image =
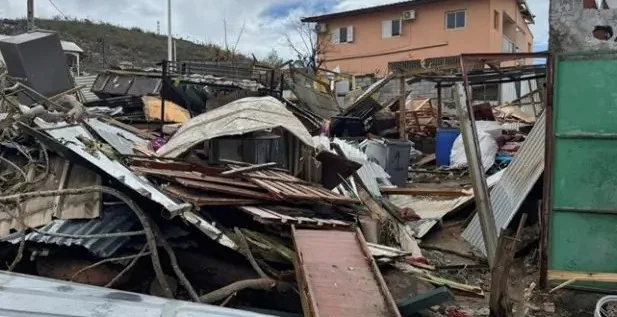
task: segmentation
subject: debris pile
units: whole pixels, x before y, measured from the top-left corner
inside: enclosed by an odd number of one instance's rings
[[[394,71],[343,106],[331,91],[315,89],[317,79],[299,69],[266,69],[258,67],[164,62],[156,71],[106,71],[97,76],[85,95],[82,86],[42,93],[13,74],[12,63],[0,77],[0,241],[4,270],[56,279],[52,282],[21,276],[33,282],[72,288],[60,280],[117,289],[118,299],[142,294],[231,307],[277,316],[409,316],[426,309],[445,316],[465,316],[460,296],[479,299],[479,311],[489,306],[485,293],[504,286],[494,282],[507,275],[516,244],[500,235],[504,252],[501,276],[494,272],[491,286],[486,283],[490,269],[478,216],[470,215],[477,195],[466,168],[473,164],[458,133],[445,142],[439,139],[443,128],[457,128],[460,115],[446,121],[441,100],[400,96],[382,98],[379,93],[400,75]],[[483,171],[498,229],[507,229],[543,171],[544,112],[520,114],[509,105],[476,112]],[[440,239],[465,226],[462,237],[474,247],[474,253],[440,245]],[[447,218],[454,218],[468,210],[469,220],[452,226]],[[451,272],[480,272],[481,277],[469,281]],[[103,289],[88,289],[94,299],[103,295]],[[437,138],[437,149],[423,146]],[[450,164],[439,166],[443,153]],[[157,301],[144,295],[143,302]],[[519,241],[523,226],[514,236]],[[390,138],[402,132],[403,139]],[[468,101],[459,99],[459,108]]]

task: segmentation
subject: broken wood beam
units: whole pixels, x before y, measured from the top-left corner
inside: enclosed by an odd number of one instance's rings
[[[380,187],[380,191],[385,195],[416,195],[455,196],[469,196],[469,192],[468,190],[453,188],[421,188],[407,187],[403,188],[399,187],[398,188],[390,187]]]
[[[274,162],[271,162],[267,163],[254,165],[233,169],[226,171],[222,172],[221,175],[229,176],[237,174],[256,171],[266,169],[270,167],[274,167],[278,164]]]

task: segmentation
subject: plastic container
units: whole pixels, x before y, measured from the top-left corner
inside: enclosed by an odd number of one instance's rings
[[[413,143],[408,141],[390,140],[386,140],[382,142],[374,140],[368,140],[365,152],[370,160],[377,162],[390,176],[391,183],[402,188],[406,185],[408,177],[408,170],[410,162],[410,153]]]
[[[435,150],[436,164],[439,166],[450,166],[450,154],[455,140],[460,134],[460,130],[456,128],[449,128],[445,129],[438,129],[436,133]]]

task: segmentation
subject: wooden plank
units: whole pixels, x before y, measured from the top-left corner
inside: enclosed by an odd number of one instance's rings
[[[402,187],[395,188],[385,187],[381,187],[380,190],[384,195],[415,195],[438,196],[447,196],[452,197],[465,196],[469,196],[469,192],[463,189],[453,188],[426,188],[408,187],[400,188]]]
[[[58,209],[55,214],[56,217],[63,219],[90,219],[99,217],[102,206],[102,194],[99,190],[94,192],[77,195],[70,195],[64,196],[59,200]],[[89,169],[80,165],[70,164],[68,168],[68,176],[65,182],[62,186],[66,189],[74,189],[92,186],[101,186],[101,176]]]
[[[266,193],[250,190],[208,182],[204,181],[198,181],[190,179],[180,178],[174,178],[174,180],[184,186],[200,190],[210,191],[227,194],[239,196],[249,198],[265,200],[274,200],[272,196],[271,196]]]
[[[231,178],[227,178],[207,175],[200,172],[194,171],[182,171],[170,170],[156,169],[134,166],[130,168],[135,172],[149,175],[153,175],[171,177],[178,177],[200,181],[207,181],[207,182],[246,188],[255,189],[260,189],[260,187],[256,185],[249,182],[244,181]]]
[[[264,219],[273,220],[283,220],[278,216],[270,212],[266,209],[257,207],[245,206],[244,207],[240,207],[240,209],[246,212],[254,215]]]
[[[293,240],[297,255],[294,264],[296,271],[305,316],[335,316],[339,317],[386,316],[401,317],[393,299],[359,231],[311,230],[298,230],[292,226]]]
[[[260,164],[243,167],[238,168],[222,172],[221,175],[229,176],[248,172],[255,171],[268,168],[276,165],[278,164],[274,162],[270,162],[268,163]]]
[[[436,156],[435,154],[431,154],[426,156],[414,164],[413,165],[413,166],[418,167],[420,167],[433,162],[436,160]]]
[[[561,271],[553,270],[548,270],[548,281],[568,281],[573,280],[577,281],[594,282],[604,282],[617,283],[617,273],[576,272]]]
[[[220,197],[198,194],[196,194],[189,192],[184,188],[180,186],[176,185],[168,185],[163,188],[163,191],[170,195],[176,196],[185,201],[193,204],[200,207],[209,206],[238,206],[255,205],[262,204],[265,202],[263,200],[259,200],[242,198],[236,198]]]

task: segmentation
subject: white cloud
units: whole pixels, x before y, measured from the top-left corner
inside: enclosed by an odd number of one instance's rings
[[[253,53],[258,57],[264,57],[273,49],[277,50],[282,57],[294,57],[286,44],[284,35],[300,17],[311,15],[310,9],[321,3],[330,3],[327,7],[335,11],[339,11],[399,1],[401,0],[303,0],[298,1],[301,5],[281,17],[270,17],[263,14],[264,10],[275,5],[289,7],[290,0],[172,0],[173,22],[173,34],[196,41],[225,45],[225,30],[223,20],[227,21],[227,40],[230,46],[234,45],[244,23],[244,29],[238,43],[238,50],[247,54]],[[96,21],[103,21],[128,27],[135,27],[155,31],[157,23],[160,20],[162,34],[167,32],[166,0],[52,0],[64,14],[68,16]],[[536,23],[532,28],[536,43],[545,43],[548,38],[548,0],[527,0],[536,17]],[[0,16],[10,18],[26,16],[26,0],[0,0]],[[49,0],[37,0],[35,4],[35,14],[39,17],[50,18],[59,14]]]

